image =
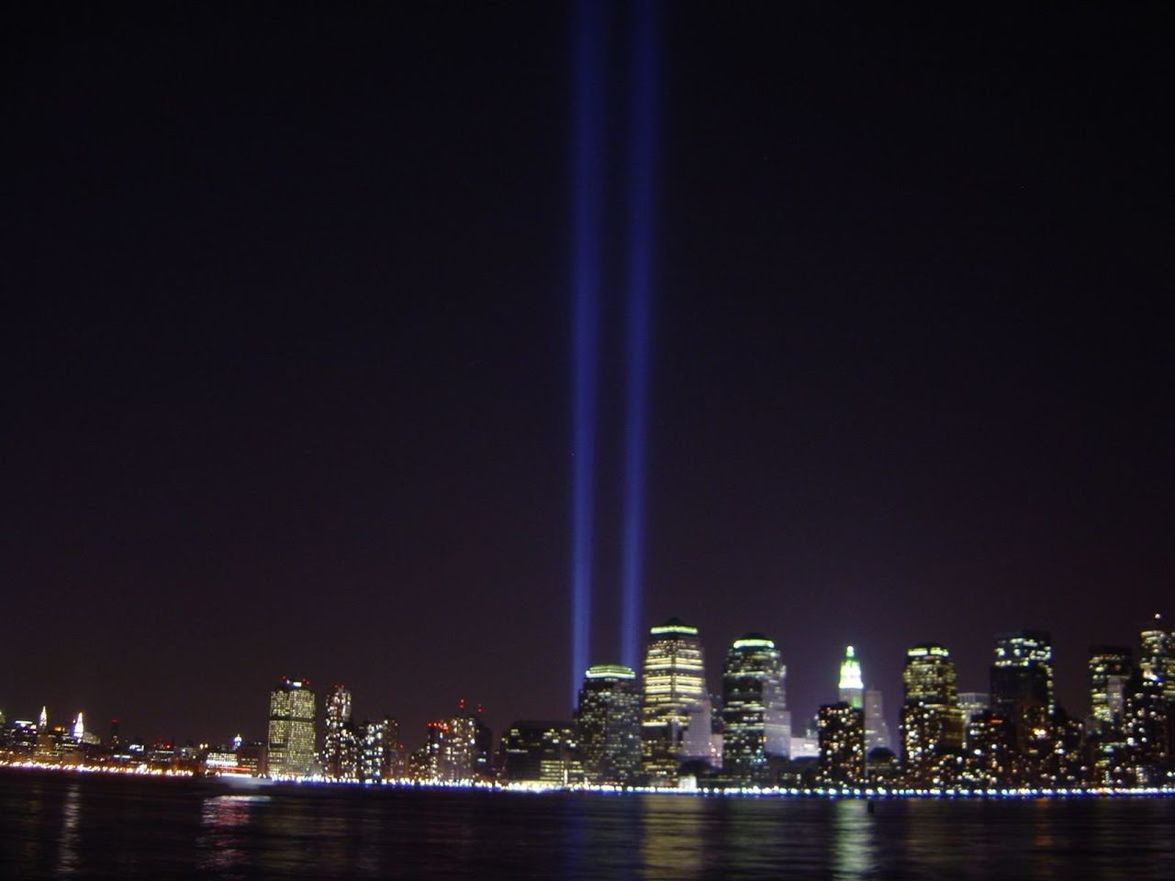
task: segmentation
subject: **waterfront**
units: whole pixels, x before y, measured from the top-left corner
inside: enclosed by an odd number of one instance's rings
[[[882,800],[870,811],[862,800],[697,798],[663,795],[518,794],[451,790],[361,790],[318,787],[271,787],[262,792],[237,792],[213,782],[23,773],[0,773],[0,869],[7,878],[421,878],[682,879],[792,877],[835,878],[1170,878],[1175,871],[1175,798],[1016,800]]]

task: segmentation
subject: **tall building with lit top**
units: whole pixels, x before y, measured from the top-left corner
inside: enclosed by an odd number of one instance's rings
[[[854,785],[862,783],[865,778],[865,728],[863,709],[854,707],[847,702],[843,701],[830,705],[824,705],[819,708],[817,720],[819,749],[819,781],[826,785]]]
[[[291,679],[287,677],[271,692],[269,712],[267,774],[272,777],[306,776],[315,773],[317,766],[315,755],[316,741],[315,729],[316,699],[308,679]]]
[[[1127,646],[1099,645],[1090,647],[1088,668],[1090,699],[1090,717],[1100,731],[1106,732],[1118,725],[1123,717],[1127,690],[1133,670],[1132,650]]]
[[[686,732],[706,699],[703,653],[697,628],[674,618],[651,628],[644,662],[641,717],[642,768],[651,783],[674,782],[687,745]],[[708,713],[704,722],[709,727]]]
[[[860,661],[856,658],[854,647],[850,645],[846,647],[845,654],[840,666],[840,676],[838,686],[838,700],[857,709],[864,709],[864,686]]]
[[[327,699],[325,714],[325,731],[322,755],[324,776],[337,780],[349,780],[358,778],[359,762],[359,743],[352,722],[352,695],[344,685],[336,685]]]
[[[723,676],[723,774],[733,782],[743,784],[767,784],[773,781],[768,757],[790,755],[790,719],[787,713],[784,686],[785,668],[773,641],[760,634],[751,633],[735,640],[727,653]]]
[[[1009,779],[1015,783],[1029,785],[1042,781],[1056,763],[1057,733],[1053,679],[1053,651],[1049,634],[1042,631],[1021,631],[997,636],[994,649],[994,661],[991,671],[991,707],[995,715],[1007,720],[1009,740]]]
[[[916,786],[937,786],[952,782],[961,756],[963,743],[963,720],[958,701],[956,667],[947,649],[939,644],[927,643],[908,648],[903,678],[905,700],[901,716],[902,763],[907,782]]]
[[[627,785],[637,783],[641,768],[641,697],[635,673],[630,667],[613,664],[589,666],[579,693],[575,721],[585,777],[588,783]]]
[[[991,673],[991,706],[996,712],[1011,716],[1028,704],[1044,707],[1048,717],[1052,717],[1055,710],[1053,679],[1053,653],[1050,634],[1041,631],[1022,631],[998,636],[995,645],[995,658]]]

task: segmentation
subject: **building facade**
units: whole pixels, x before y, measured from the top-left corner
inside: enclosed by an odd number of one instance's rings
[[[316,699],[309,680],[285,677],[270,694],[267,759],[267,772],[270,777],[295,777],[311,775],[319,771],[315,753],[316,741],[315,727]]]
[[[639,781],[641,770],[641,697],[635,672],[627,666],[611,664],[593,665],[587,670],[579,694],[575,720],[585,779],[591,784],[633,785]]]
[[[844,701],[819,707],[817,720],[819,748],[819,782],[824,785],[853,786],[863,783],[865,779],[865,722],[863,709],[855,707]]]
[[[963,720],[958,701],[956,668],[948,650],[939,644],[927,643],[911,647],[907,652],[906,663],[903,671],[904,703],[901,714],[902,768],[907,782],[914,786],[941,786],[953,782],[960,763],[963,744]]]
[[[727,653],[723,677],[723,775],[732,782],[744,785],[772,783],[772,773],[769,760],[772,756],[787,757],[790,753],[790,719],[787,713],[784,683],[785,669],[774,642],[762,635],[752,633],[735,640]]]
[[[702,719],[698,718],[704,702],[708,711],[703,653],[697,628],[675,618],[650,628],[643,673],[641,719],[642,769],[647,781],[653,784],[676,783],[679,766],[687,753],[697,750],[688,748],[687,733],[692,725],[705,724],[708,744],[709,713]]]

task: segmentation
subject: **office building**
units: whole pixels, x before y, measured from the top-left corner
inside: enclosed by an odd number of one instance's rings
[[[315,755],[316,738],[315,729],[316,699],[308,679],[291,679],[287,677],[271,692],[268,731],[267,774],[271,777],[295,777],[312,775],[318,770]]]
[[[786,711],[784,684],[785,669],[774,643],[763,635],[751,633],[735,640],[727,653],[723,678],[723,775],[733,783],[746,784],[771,784],[773,775],[769,763],[769,757],[790,755],[790,719]]]
[[[541,783],[560,786],[581,782],[583,775],[580,761],[575,726],[569,722],[555,721],[518,721],[509,727],[503,736],[500,748],[500,769],[502,781],[509,783]]]
[[[916,786],[942,786],[954,781],[961,757],[963,742],[963,717],[958,702],[956,669],[947,649],[938,644],[926,643],[908,649],[903,676],[905,702],[901,714],[902,766],[908,784]]]
[[[834,704],[821,706],[818,713],[819,771],[819,781],[824,785],[853,786],[865,781],[865,726],[863,709],[851,706],[848,702],[842,701]]]
[[[325,731],[322,755],[323,773],[327,778],[335,780],[352,780],[358,778],[360,746],[356,731],[352,724],[352,696],[346,686],[337,684],[327,698],[324,725]]]
[[[700,706],[706,699],[706,691],[703,654],[697,628],[675,618],[650,629],[644,664],[641,717],[642,769],[650,784],[676,783],[678,770],[687,747],[686,736],[691,724],[704,723],[707,728],[707,757],[709,717],[708,711],[703,719],[697,719]]]
[[[1088,667],[1090,702],[1090,716],[1094,726],[1101,732],[1109,731],[1119,724],[1123,717],[1128,684],[1133,672],[1132,652],[1128,646],[1099,645],[1090,647]]]
[[[1042,631],[1021,631],[998,636],[995,645],[995,659],[991,671],[991,704],[993,710],[1010,718],[1022,713],[1030,705],[1044,708],[1047,717],[1051,718],[1055,710],[1053,679],[1053,653],[1049,634]]]
[[[641,699],[635,672],[627,666],[612,664],[593,665],[586,671],[584,681],[579,693],[575,720],[586,782],[598,784],[631,785],[639,781],[641,762]]]

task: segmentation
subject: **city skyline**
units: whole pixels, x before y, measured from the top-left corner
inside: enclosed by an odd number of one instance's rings
[[[972,712],[987,708],[1008,710],[995,676],[1006,672],[1006,645],[1027,640],[1034,649],[1041,640],[1048,646],[1047,654],[1036,656],[1046,664],[1048,688],[1041,700],[1051,716],[1057,707],[1074,719],[1106,723],[1123,710],[1123,695],[1136,661],[1146,663],[1144,643],[1149,633],[1167,641],[1172,625],[1158,612],[1137,627],[1134,640],[1121,644],[1096,643],[1089,645],[1081,660],[1081,677],[1066,690],[1083,695],[1079,703],[1062,705],[1054,698],[1056,660],[1047,631],[1025,630],[995,634],[987,641],[993,655],[983,669],[964,677],[964,681],[990,677],[991,688],[981,692],[965,691],[959,684],[958,665],[950,648],[939,643],[919,643],[905,649],[903,674],[898,683],[885,686],[864,672],[866,663],[853,645],[845,646],[834,670],[826,671],[829,686],[823,699],[811,707],[794,710],[786,698],[789,664],[772,639],[758,632],[745,633],[730,641],[725,664],[712,676],[706,673],[699,649],[686,648],[684,667],[678,660],[682,638],[699,647],[703,629],[674,617],[648,627],[645,637],[645,661],[654,656],[654,666],[638,665],[635,669],[613,662],[594,663],[583,672],[590,678],[618,677],[633,681],[637,727],[667,718],[689,718],[689,703],[682,704],[677,679],[684,675],[686,694],[694,695],[693,679],[700,676],[705,691],[691,699],[704,698],[709,718],[711,698],[723,705],[732,652],[765,651],[778,659],[780,699],[776,721],[794,742],[815,731],[822,706],[839,702],[862,711],[863,736],[868,733],[868,701],[884,696],[883,726],[874,736],[884,739],[895,753],[900,749],[893,733],[901,729],[902,696],[931,697],[931,704],[957,703],[964,711],[960,724],[965,727]],[[314,733],[301,735],[304,744],[313,742],[324,763],[331,752],[330,738],[355,717],[395,718],[405,744],[415,743],[414,735],[427,730],[455,706],[464,713],[472,688],[446,700],[436,696],[427,710],[400,708],[369,695],[360,704],[364,711],[355,713],[351,688],[338,681],[325,692],[312,691],[320,678],[281,674],[271,691],[266,721],[254,724],[250,712],[229,732],[148,733],[135,731],[144,741],[225,743],[233,734],[250,741],[274,743],[274,718],[303,720]],[[83,712],[91,712],[91,731],[112,728],[125,737],[130,732],[123,727],[127,714],[105,722],[93,714],[84,700],[68,725],[80,725]],[[516,724],[523,720],[540,718],[522,706],[495,714]],[[1157,674],[1175,694],[1175,653]],[[690,746],[687,729],[675,731],[675,750],[688,757]],[[290,696],[305,688],[313,695],[296,715]],[[653,692],[671,692],[677,699],[665,702],[664,697],[650,697],[645,678],[651,674],[655,683]],[[21,714],[0,702],[0,724],[17,720]],[[416,730],[398,721],[423,715],[427,721]],[[582,689],[576,705],[561,718],[570,725],[582,700]],[[642,735],[644,762],[659,752],[644,740]],[[942,660],[949,664],[949,681],[938,678]],[[38,723],[43,729],[49,704],[42,702]],[[503,736],[510,725],[500,722],[490,730]],[[675,647],[662,656],[655,647],[667,642]],[[489,717],[485,707],[477,702],[477,718]],[[1025,690],[1011,684],[1003,692],[1022,694]],[[1161,658],[1171,651],[1163,641],[1157,650]],[[923,671],[911,677],[911,663],[917,661]],[[775,754],[786,755],[790,748],[776,745]],[[858,700],[855,683],[863,683]],[[968,700],[981,700],[981,705],[971,706]],[[303,745],[303,755],[309,755],[310,747]]]
[[[645,668],[599,663],[585,669],[572,717],[553,721],[518,720],[496,738],[481,705],[460,700],[454,713],[428,721],[423,742],[414,747],[392,715],[358,721],[353,715],[353,693],[342,683],[326,691],[321,715],[313,681],[283,677],[269,694],[267,737],[196,744],[124,738],[116,721],[105,740],[86,728],[81,710],[70,724],[52,724],[45,706],[35,722],[0,716],[0,765],[56,769],[345,783],[572,787],[734,792],[763,787],[776,794],[815,792],[827,787],[857,795],[875,790],[921,795],[955,792],[988,795],[1002,790],[1055,792],[1169,789],[1175,774],[1175,632],[1158,614],[1138,632],[1137,655],[1127,647],[1095,645],[1088,652],[1086,686],[1090,702],[1085,717],[1056,703],[1051,637],[1046,631],[1028,630],[994,635],[989,694],[959,692],[956,663],[945,645],[922,642],[905,650],[898,747],[876,742],[884,727],[875,716],[881,693],[864,687],[862,666],[853,646],[846,646],[835,701],[822,704],[797,737],[786,698],[787,668],[774,642],[761,633],[746,633],[731,642],[723,664],[721,694],[706,695],[698,628],[675,617],[648,628]]]
[[[349,684],[359,718],[394,711],[416,732],[462,695],[482,702],[495,730],[522,716],[563,719],[570,711],[574,469],[574,326],[576,45],[582,4],[443,9],[68,9],[28,3],[11,18],[4,286],[14,303],[0,329],[10,425],[0,438],[5,466],[1,702],[25,719],[47,703],[98,725],[117,717],[146,737],[225,736],[242,724],[264,726],[256,702],[281,674]],[[674,615],[698,624],[712,692],[730,641],[751,631],[771,637],[788,667],[788,706],[805,715],[830,700],[829,676],[852,644],[881,692],[894,741],[905,649],[925,639],[950,647],[964,693],[989,693],[990,634],[1048,629],[1061,704],[1084,707],[1083,664],[1088,645],[1125,643],[1172,591],[1175,361],[1161,311],[1170,291],[1170,167],[1163,84],[1172,78],[1167,34],[1144,9],[1002,9],[960,28],[943,16],[901,10],[661,5],[650,44],[630,5],[602,4],[596,74],[599,235],[594,438],[590,663],[625,660],[621,630]],[[629,294],[632,241],[649,234],[647,325]],[[513,670],[542,667],[521,708]],[[629,116],[652,106],[657,130],[641,130]],[[625,626],[624,596],[644,598]]]

